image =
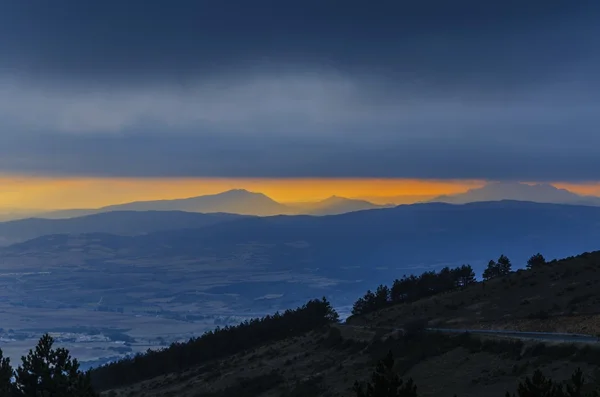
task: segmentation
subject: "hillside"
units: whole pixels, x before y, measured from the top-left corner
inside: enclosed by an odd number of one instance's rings
[[[391,329],[409,326],[417,320],[429,319],[429,326],[487,328],[569,332],[600,333],[600,301],[596,286],[600,281],[600,251],[548,263],[534,270],[513,272],[509,275],[408,304],[395,305],[364,316],[354,317],[345,324],[316,329],[307,333],[260,345],[181,372],[163,375],[111,391],[105,395],[132,396],[353,396],[352,387],[355,380],[366,380],[378,361],[391,349],[396,359],[395,371],[405,379],[412,378],[418,386],[419,396],[440,397],[456,395],[460,397],[503,397],[505,391],[514,391],[518,383],[538,369],[556,380],[567,380],[578,366],[592,384],[598,381],[596,368],[600,365],[600,348],[593,345],[551,344],[472,335],[448,335],[433,333],[413,333],[403,336]]]
[[[511,330],[578,333],[596,335],[600,335],[600,270],[600,250],[592,253],[586,253],[573,257],[551,262],[534,271],[519,270],[507,276],[480,283],[465,289],[423,299],[411,304],[394,306],[356,318],[349,318],[347,323],[356,325],[367,324],[374,326],[393,326],[416,317],[428,319],[430,326],[441,328]]]

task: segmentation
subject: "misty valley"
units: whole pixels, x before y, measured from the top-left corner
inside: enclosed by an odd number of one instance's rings
[[[42,333],[49,332],[83,362],[83,367],[97,365],[127,354],[163,347],[175,341],[183,341],[216,327],[237,324],[244,320],[295,307],[316,296],[329,296],[344,311],[349,312],[349,306],[363,285],[360,280],[324,275],[308,262],[285,262],[275,265],[267,247],[242,246],[235,252],[216,252],[205,257],[161,257],[156,259],[110,255],[105,247],[97,246],[81,237],[70,237],[60,252],[29,251],[4,257],[0,285],[3,292],[0,302],[3,324],[0,336],[0,345],[5,354],[16,359],[26,352]],[[288,248],[287,255],[303,248]]]

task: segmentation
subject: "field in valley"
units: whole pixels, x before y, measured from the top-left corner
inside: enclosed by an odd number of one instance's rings
[[[236,324],[244,320],[299,306],[308,300],[319,296],[328,295],[341,304],[350,304],[356,293],[343,290],[348,281],[325,277],[310,269],[295,271],[280,265],[276,269],[261,253],[262,247],[243,246],[234,252],[200,258],[171,257],[153,258],[131,257],[108,247],[95,247],[86,240],[70,236],[69,249],[55,250],[50,246],[43,250],[27,251],[3,255],[0,270],[0,314],[2,321],[0,348],[14,361],[34,346],[40,335],[49,331],[56,337],[58,345],[66,347],[81,361],[93,365],[120,356],[163,346],[175,341],[189,339],[217,326]]]

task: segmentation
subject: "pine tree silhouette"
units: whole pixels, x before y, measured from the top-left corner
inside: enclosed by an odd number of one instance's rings
[[[40,340],[34,351],[30,350],[27,356],[22,357],[22,365],[15,372],[16,383],[21,395],[28,396],[94,397],[98,396],[93,390],[89,373],[82,373],[79,369],[79,364],[77,360],[71,358],[69,351],[63,348],[53,349],[54,339],[46,333]]]
[[[371,377],[371,381],[366,384],[366,389],[356,381],[354,385],[354,390],[357,397],[417,397],[417,388],[412,379],[404,383],[393,371],[394,361],[392,352],[390,350],[385,358],[377,363],[376,368]]]

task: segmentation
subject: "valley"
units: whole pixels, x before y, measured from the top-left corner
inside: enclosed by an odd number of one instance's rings
[[[322,287],[336,282],[309,273],[301,274],[261,271],[256,266],[248,270],[230,260],[210,263],[170,260],[166,266],[148,261],[136,264],[121,262],[111,263],[93,262],[89,264],[46,266],[47,271],[38,273],[6,273],[0,276],[0,288],[2,295],[0,310],[3,320],[0,346],[6,355],[17,358],[24,354],[43,333],[51,332],[86,365],[93,365],[128,354],[143,351],[200,335],[207,330],[293,307],[312,296],[332,292]],[[341,294],[338,299],[342,301],[349,298]]]
[[[226,218],[217,222],[219,215],[200,227],[157,231],[134,235],[78,232],[46,235],[0,249],[0,308],[3,318],[0,346],[13,359],[20,356],[46,331],[53,332],[88,366],[198,336],[208,330],[295,307],[315,297],[326,296],[344,319],[348,316],[353,302],[368,289],[402,276],[469,263],[479,277],[490,258],[505,252],[519,268],[533,252],[542,252],[549,257],[560,257],[593,249],[600,239],[600,208],[506,201],[462,205],[424,204],[363,211],[326,217],[292,216]],[[152,224],[160,225],[173,216],[169,213],[140,212],[135,214],[118,212],[95,215],[92,224],[101,224],[113,231],[122,221],[129,220],[129,230]],[[66,225],[86,226],[86,218],[75,218]],[[191,221],[207,222],[200,214],[190,214]],[[65,228],[65,220],[47,220],[50,230],[55,222]],[[183,223],[188,222],[184,211],[173,214]]]

